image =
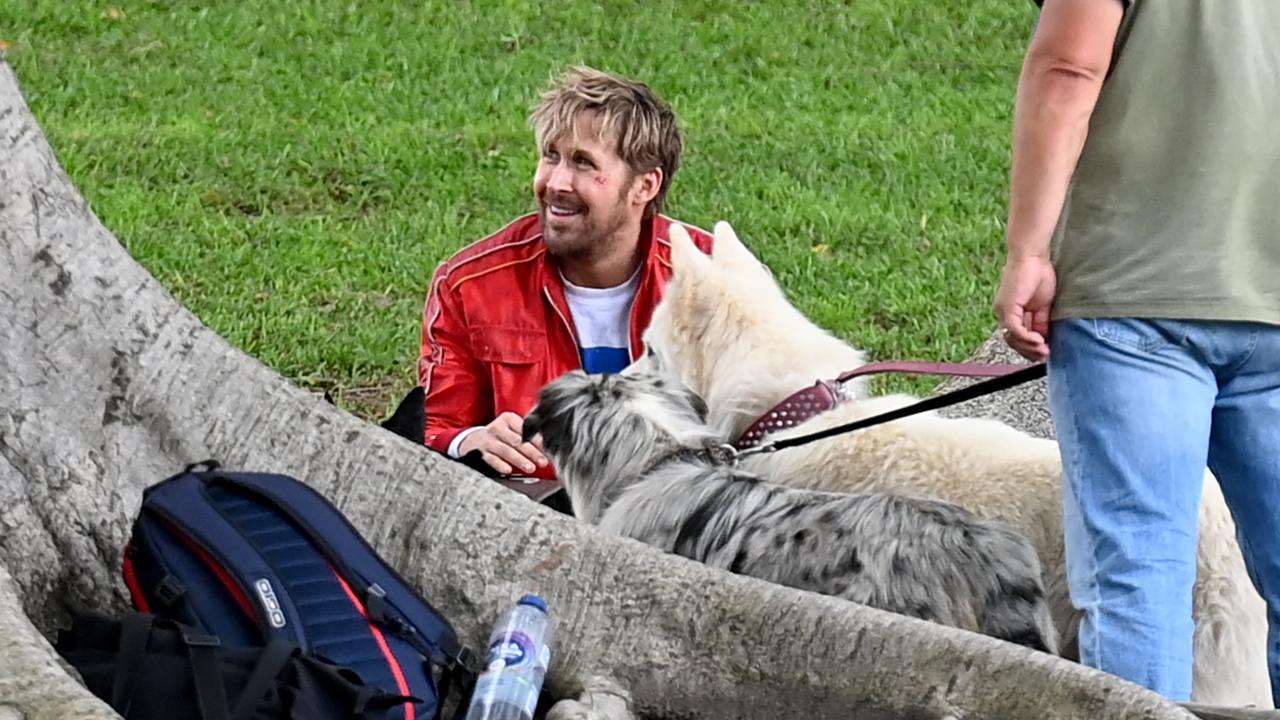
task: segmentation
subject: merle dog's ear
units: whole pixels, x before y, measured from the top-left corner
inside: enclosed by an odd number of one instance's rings
[[[425,444],[425,430],[426,416],[424,400],[425,396],[425,389],[419,386],[414,388],[403,398],[390,418],[381,423],[382,427],[415,443]]]
[[[544,451],[550,456],[556,453],[563,447],[573,442],[572,437],[574,426],[571,412],[566,412],[562,404],[555,402],[550,391],[544,388],[535,407],[524,419],[521,435],[524,442],[530,442],[537,435],[541,434]]]
[[[522,441],[528,442],[541,431],[543,420],[542,414],[540,413],[541,405],[535,407],[529,415],[524,418],[522,429]]]

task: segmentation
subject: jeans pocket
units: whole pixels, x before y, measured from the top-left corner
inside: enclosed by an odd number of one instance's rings
[[[1094,318],[1092,321],[1094,333],[1098,339],[1109,344],[1149,352],[1156,351],[1174,344],[1173,334],[1157,321],[1129,318]]]

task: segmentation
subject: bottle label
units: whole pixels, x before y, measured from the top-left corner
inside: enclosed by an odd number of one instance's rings
[[[533,641],[525,633],[518,631],[512,631],[489,645],[487,662],[489,670],[498,670],[504,668],[520,668],[532,665],[537,657]]]

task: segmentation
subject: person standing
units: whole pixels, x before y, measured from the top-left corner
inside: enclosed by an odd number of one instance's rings
[[[1280,132],[1280,4],[1274,0],[1045,0],[1021,70],[1015,111],[1006,262],[993,307],[1009,346],[1031,360],[1048,360],[1049,401],[1063,460],[1068,578],[1073,601],[1083,610],[1079,652],[1083,663],[1131,680],[1176,701],[1190,699],[1198,514],[1206,463],[1217,478],[1236,522],[1249,574],[1268,606],[1268,659],[1273,694],[1280,704]]]

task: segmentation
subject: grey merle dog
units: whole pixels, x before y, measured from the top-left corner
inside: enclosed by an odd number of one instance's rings
[[[881,493],[847,494],[796,489],[772,484],[726,463],[720,439],[705,422],[706,406],[698,396],[668,376],[651,373],[591,376],[576,370],[546,385],[523,427],[526,441],[539,433],[578,518],[609,531],[721,569],[978,632],[1056,654],[1057,635],[1045,600],[1038,557],[1028,540],[1004,524],[983,520],[956,506],[936,501]]]

